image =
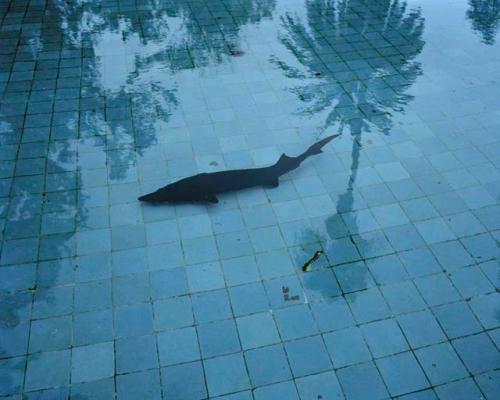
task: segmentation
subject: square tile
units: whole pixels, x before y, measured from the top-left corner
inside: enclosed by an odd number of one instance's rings
[[[288,380],[292,378],[287,358],[283,349],[282,345],[273,345],[271,346],[263,347],[256,349],[245,351],[245,358],[249,373],[253,388],[256,387]]]
[[[377,366],[392,396],[396,396],[424,389],[430,386],[423,372],[414,356],[411,352],[406,352],[376,360]]]
[[[152,272],[150,275],[151,294],[154,300],[159,299],[182,295],[187,294],[189,291],[187,277],[185,268],[180,267],[165,270]]]
[[[67,386],[69,383],[71,369],[70,368],[70,350],[61,350],[63,351],[47,352],[32,355],[28,357],[26,373],[24,387],[26,391],[31,391],[61,386]]]
[[[234,314],[237,316],[269,310],[269,306],[266,294],[262,283],[257,282],[244,285],[232,287],[229,291]]]
[[[198,337],[196,331],[193,327],[189,327],[161,333],[157,335],[159,357],[161,366],[168,366],[186,362],[195,361],[200,359],[200,352],[198,342]]]
[[[498,368],[500,364],[500,358],[498,350],[488,336],[484,333],[479,334],[457,339],[452,342],[454,348],[469,371],[474,375],[488,371],[493,370]]]
[[[113,314],[111,309],[107,310],[100,310],[83,313],[75,314],[73,318],[73,335],[74,345],[79,346],[111,341],[113,338]]]
[[[495,293],[488,294],[483,296],[479,296],[471,300],[469,304],[472,309],[474,313],[481,323],[485,329],[495,328],[500,326],[500,321],[498,320],[497,309],[497,305],[500,297],[499,293],[495,292]]]
[[[440,266],[435,257],[427,247],[422,247],[420,248],[403,252],[398,254],[406,269],[411,277],[417,277],[439,272],[442,270]]]
[[[142,336],[122,339],[115,341],[116,351],[116,370],[117,374],[121,374],[139,371],[147,369],[158,368],[158,360],[156,344],[156,338],[152,334],[147,336]]]
[[[269,312],[264,312],[242,317],[236,319],[236,321],[243,349],[247,349],[264,346],[281,342],[274,320]]]
[[[449,241],[447,242],[438,243],[430,247],[432,251],[443,268],[447,270],[452,270],[466,266],[474,264],[474,261],[470,255],[466,251],[459,241]]]
[[[373,356],[377,358],[401,352],[409,349],[408,345],[396,321],[396,320],[391,319],[378,321],[363,325],[361,327],[363,334]]]
[[[204,361],[204,365],[209,396],[213,396],[213,397],[244,390],[250,388],[250,383],[243,358],[241,353],[214,358]]]
[[[213,291],[205,292],[193,295],[191,298],[195,320],[199,323],[208,322],[223,319],[230,318],[232,315],[231,307],[228,294],[226,290],[222,289]]]
[[[415,311],[426,308],[426,305],[422,298],[411,281],[403,281],[395,284],[384,286],[380,288],[383,295],[388,304],[395,315],[408,312]]]
[[[114,309],[114,317],[115,337],[120,338],[145,335],[153,333],[153,319],[151,305],[148,303],[130,306],[126,306],[117,308]]]
[[[80,347],[74,347],[72,350],[72,358],[71,379],[72,383],[87,382],[106,378],[114,376],[115,370],[114,347],[112,342],[109,342]]]
[[[296,276],[290,276],[271,280],[265,282],[265,287],[269,300],[270,305],[274,309],[305,303],[305,298],[304,291],[299,280]]]
[[[292,341],[285,343],[285,348],[294,377],[300,377],[326,371],[332,368],[332,365],[328,353],[321,336],[314,336]]]
[[[464,378],[468,376],[466,369],[449,343],[441,343],[416,350],[415,354],[430,381],[432,385],[438,385],[462,378]]]
[[[139,274],[134,274],[115,277],[112,281],[113,291],[113,302],[115,306],[122,305],[132,304],[149,301],[150,297],[150,291],[149,274],[145,273],[137,273]]]
[[[203,358],[207,358],[217,356],[238,352],[241,349],[235,322],[232,320],[225,320],[221,321],[217,321],[205,324],[201,324],[197,326],[198,335],[201,353]]]
[[[464,298],[469,298],[494,291],[494,287],[483,273],[479,267],[475,266],[470,266],[472,267],[463,268],[452,273],[450,277],[453,284]]]
[[[416,228],[427,244],[431,244],[456,239],[455,235],[450,229],[442,218],[436,218],[414,223]]]
[[[300,305],[281,309],[275,311],[275,318],[282,340],[290,340],[312,335],[318,332],[318,329],[312,315],[311,311],[307,305]]]
[[[103,379],[103,380],[73,384],[72,383],[71,390],[71,396],[74,398],[91,398],[97,400],[106,400],[113,397],[115,391],[114,378]]]
[[[374,364],[371,362],[346,367],[337,371],[337,376],[341,386],[347,399],[352,400],[365,400],[386,399],[389,395],[382,379]]]
[[[310,400],[318,399],[331,400],[337,400],[344,399],[343,393],[337,378],[333,371],[329,371],[323,373],[307,376],[295,380],[298,392],[299,392],[301,399]]]
[[[371,355],[366,345],[360,330],[358,327],[347,328],[323,335],[325,343],[335,368],[339,368],[371,360]]]
[[[299,400],[296,387],[292,380],[289,381],[273,384],[255,389],[254,396],[256,400],[272,400],[278,398],[285,398],[291,400]],[[250,396],[248,399],[250,400]]]
[[[82,312],[110,308],[112,304],[111,297],[111,282],[108,280],[98,281],[78,284],[75,286],[74,299],[74,307],[76,312]]]
[[[260,253],[256,255],[257,264],[261,275],[264,279],[268,279],[294,274],[295,272],[289,253],[285,248],[280,250],[275,250],[268,252]]]
[[[72,320],[70,316],[52,318],[32,321],[31,326],[29,349],[30,353],[44,351],[62,350],[70,347],[72,343]]]
[[[317,301],[341,295],[341,290],[333,273],[332,269],[328,268],[328,269],[315,270],[301,275],[301,281],[309,301]]]
[[[20,392],[22,388],[25,371],[26,359],[23,357],[18,357],[14,358],[9,358],[0,360],[0,395],[16,394]],[[41,376],[38,379],[39,384],[43,376]],[[44,385],[42,382],[42,386]]]
[[[201,291],[219,289],[225,287],[224,278],[222,274],[222,270],[220,264],[216,261],[211,263],[207,263],[188,266],[186,268],[186,272],[189,288],[191,293],[199,292]]]
[[[201,362],[197,361],[198,362],[187,363],[169,367],[162,368],[161,374],[163,389],[166,397],[175,400],[200,400],[205,399],[207,395],[207,391],[205,383],[205,378]]]
[[[444,273],[434,275],[430,275],[425,277],[415,279],[414,282],[425,301],[430,306],[434,306],[459,300],[460,296],[456,289],[453,286],[448,277]]]
[[[334,267],[333,269],[335,275],[341,286],[343,293],[348,293],[357,291],[374,286],[374,282],[365,263],[361,262],[354,263],[346,264]]]
[[[314,317],[321,332],[327,332],[349,327],[354,325],[355,323],[354,319],[346,302],[343,297],[335,297],[337,298],[328,299],[324,302],[319,302],[311,303],[311,307]]]
[[[194,319],[190,297],[188,296],[184,296],[157,301],[153,303],[154,319],[154,327],[158,331],[189,326],[194,324]]]
[[[254,282],[260,280],[259,272],[255,260],[253,256],[248,256],[244,257],[240,257],[222,261],[222,264],[225,280],[228,286],[240,285],[242,284]]]
[[[410,345],[414,349],[420,347],[445,341],[446,337],[435,318],[430,311],[426,310],[398,316],[398,321],[404,334]]]
[[[364,323],[387,317],[390,315],[390,310],[378,289],[376,288],[372,288],[364,291],[361,291],[348,294],[345,296],[348,303],[355,318],[358,323]]]
[[[141,399],[154,400],[161,400],[161,390],[159,370],[156,369],[152,370],[144,371],[117,376],[116,381],[117,392],[120,399],[129,400]]]
[[[465,379],[449,383],[435,388],[436,392],[439,396],[440,399],[447,400],[463,400],[476,398],[480,399],[482,395],[478,387],[471,378]]]
[[[451,339],[479,332],[483,329],[480,324],[471,311],[466,302],[458,302],[456,303],[448,304],[433,308],[434,314],[447,335],[447,337]]]

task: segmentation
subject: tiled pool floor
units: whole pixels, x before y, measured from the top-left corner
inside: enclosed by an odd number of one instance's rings
[[[27,399],[219,400],[390,400],[492,400],[500,398],[500,245],[500,0],[100,0],[0,0],[0,398]],[[218,204],[150,205],[138,202],[136,197],[194,173],[272,165],[283,152],[294,157],[321,138],[338,132],[342,135],[281,180],[278,188],[261,187],[222,195]],[[304,273],[301,266],[320,249],[325,253]]]

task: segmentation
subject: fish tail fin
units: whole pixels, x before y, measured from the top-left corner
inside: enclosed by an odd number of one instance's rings
[[[325,138],[315,143],[309,147],[303,155],[306,157],[322,153],[322,147],[323,147],[332,140],[337,137],[341,135],[337,134],[336,135],[332,135]]]

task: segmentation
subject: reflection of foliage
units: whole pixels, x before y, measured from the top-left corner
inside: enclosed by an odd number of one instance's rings
[[[413,59],[422,51],[424,43],[421,37],[425,26],[419,10],[408,11],[405,1],[380,0],[376,2],[360,0],[308,0],[306,6],[308,23],[304,24],[299,18],[288,14],[281,20],[286,32],[281,37],[282,42],[298,61],[295,65],[289,65],[276,58],[270,59],[288,78],[300,81],[293,91],[306,105],[300,111],[301,115],[325,114],[323,130],[338,123],[341,133],[346,129],[354,136],[352,144],[350,174],[346,190],[337,198],[336,207],[338,212],[345,213],[343,217],[353,233],[357,230],[356,215],[351,213],[354,205],[354,192],[360,158],[360,137],[363,132],[369,132],[372,126],[387,134],[392,125],[391,111],[404,111],[404,107],[413,97],[406,92],[421,73],[421,65]],[[369,253],[374,244],[363,235],[352,235],[348,237],[361,255]],[[326,232],[338,216],[332,215],[325,220]],[[327,254],[332,253],[328,247],[328,238],[321,238]],[[307,230],[303,234],[308,237],[313,235]]]
[[[421,37],[424,25],[419,11],[407,11],[406,2],[383,0],[377,2],[353,1],[310,0],[306,4],[308,27],[297,17],[288,14],[281,20],[286,33],[281,36],[281,41],[296,57],[300,65],[296,67],[272,60],[289,78],[300,79],[309,78],[306,84],[300,84],[293,89],[297,96],[308,105],[300,111],[304,116],[323,112],[327,114],[324,124],[324,128],[339,122],[342,130],[346,126],[355,134],[370,130],[369,121],[382,131],[387,132],[391,126],[390,111],[400,111],[412,98],[406,92],[421,72],[420,63],[413,61],[425,45]]]
[[[471,22],[473,30],[479,33],[482,37],[481,41],[488,45],[493,45],[495,40],[496,33],[500,28],[500,0],[469,0],[470,9],[467,12],[467,16]]]

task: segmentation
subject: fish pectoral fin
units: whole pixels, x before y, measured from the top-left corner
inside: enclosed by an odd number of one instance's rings
[[[212,203],[214,204],[219,202],[218,198],[214,195],[206,195],[204,198],[204,200],[210,203]]]
[[[279,180],[280,179],[276,178],[271,180],[267,182],[266,182],[265,186],[275,188],[279,186]]]

